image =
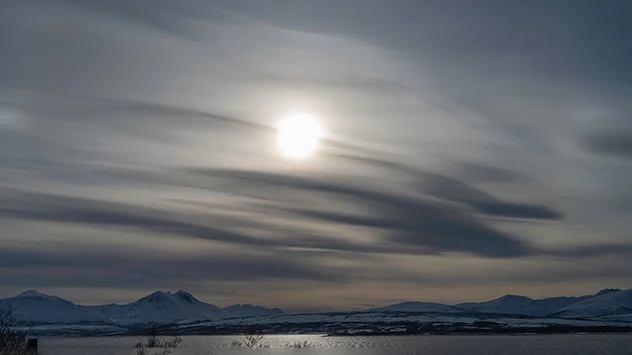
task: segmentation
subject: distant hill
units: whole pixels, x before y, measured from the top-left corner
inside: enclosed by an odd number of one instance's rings
[[[43,294],[33,290],[29,290],[16,296],[0,300],[0,307],[7,309],[12,309],[14,317],[22,323],[27,325],[38,324],[108,324],[112,322],[105,316],[93,310],[79,306],[69,301],[53,296]]]
[[[373,309],[370,311],[383,312],[385,311],[390,312],[408,312],[431,313],[461,313],[465,311],[460,308],[452,306],[437,303],[417,302],[404,302],[402,303],[394,304],[389,306]]]
[[[507,295],[497,299],[485,302],[477,303],[464,303],[456,305],[456,307],[472,311],[488,313],[507,314],[516,314],[532,316],[545,317],[563,308],[593,296],[571,297],[558,297],[535,300],[524,296]]]
[[[232,315],[238,317],[255,317],[259,316],[280,315],[285,314],[282,310],[278,308],[268,308],[246,304],[236,304],[223,309]]]
[[[626,290],[605,290],[608,292],[601,292],[592,297],[590,297],[562,308],[551,314],[550,316],[568,318],[596,318],[612,316],[618,316],[627,315],[632,319],[632,289]]]

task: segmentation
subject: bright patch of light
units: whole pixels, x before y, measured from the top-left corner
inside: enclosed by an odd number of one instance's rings
[[[309,157],[318,147],[322,131],[317,119],[313,116],[307,113],[293,113],[285,117],[279,124],[277,142],[282,154],[289,158],[302,159]]]

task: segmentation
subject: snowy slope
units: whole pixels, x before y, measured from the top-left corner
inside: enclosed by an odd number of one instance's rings
[[[461,313],[464,311],[462,309],[455,307],[437,303],[419,302],[405,302],[401,303],[395,304],[388,306],[374,309],[369,311],[376,312],[409,312],[432,313]]]
[[[601,292],[594,296],[568,306],[561,309],[551,315],[555,317],[574,318],[593,318],[620,315],[632,314],[632,289],[615,291],[609,289],[608,292]]]
[[[583,296],[581,297],[558,297],[535,300],[528,304],[524,308],[520,314],[543,317],[548,316],[553,313],[563,308],[591,297],[593,296]]]
[[[200,301],[193,296],[189,293],[181,290],[172,295],[180,304],[185,305],[195,312],[201,315],[207,319],[221,319],[235,316],[235,315],[217,306]]]
[[[10,308],[13,312],[13,316],[22,323],[27,324],[107,324],[111,323],[109,319],[101,314],[92,310],[77,305],[69,301],[53,296],[46,295],[33,290],[30,290],[13,297],[0,300],[0,307],[5,308]]]
[[[232,316],[237,317],[253,317],[260,316],[281,315],[285,313],[279,308],[267,308],[259,306],[255,306],[248,304],[238,304],[230,306],[223,309],[232,315]]]

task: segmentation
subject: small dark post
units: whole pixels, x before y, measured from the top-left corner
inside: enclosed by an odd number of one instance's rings
[[[38,339],[28,339],[27,342],[27,348],[29,352],[29,354],[33,354],[37,355],[38,343]]]

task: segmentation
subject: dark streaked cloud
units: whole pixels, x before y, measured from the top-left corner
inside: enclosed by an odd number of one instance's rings
[[[439,175],[438,174],[428,175],[422,179],[422,190],[431,195],[444,199],[463,203],[471,207],[484,214],[495,216],[520,218],[553,220],[563,218],[562,214],[549,207],[504,201],[487,193],[456,180]]]
[[[268,200],[274,200],[282,196],[291,196],[304,191],[308,191],[332,196],[335,201],[341,199],[351,204],[350,211],[365,207],[370,215],[354,215],[347,213],[338,213],[322,210],[308,210],[294,207],[288,208],[287,212],[324,221],[378,228],[394,231],[391,241],[446,250],[470,252],[481,255],[501,257],[524,256],[531,253],[530,248],[524,243],[506,234],[486,225],[460,208],[419,197],[406,197],[381,191],[363,189],[350,185],[336,184],[306,177],[293,177],[286,175],[247,171],[213,170],[209,169],[197,172],[208,176],[225,178],[232,191],[256,191],[257,195]],[[504,214],[512,216],[511,212],[534,213],[521,206],[522,211],[512,210]],[[545,218],[550,215],[542,214]]]
[[[159,256],[137,253],[132,251],[102,251],[86,248],[73,251],[51,252],[44,250],[22,250],[8,249],[3,251],[0,267],[4,268],[45,270],[50,269],[53,275],[56,269],[64,269],[68,280],[72,280],[74,276],[71,269],[78,268],[82,271],[101,272],[108,272],[123,279],[134,280],[146,279],[151,280],[163,278],[173,280],[183,277],[186,281],[199,280],[210,280],[255,281],[261,279],[298,279],[309,280],[338,281],[342,278],[332,270],[311,264],[308,260],[292,259],[289,254],[282,258],[274,255],[249,252],[220,253],[205,255],[181,255],[176,252],[172,255],[164,254]],[[82,282],[74,281],[75,286]],[[45,274],[39,276],[44,278]]]
[[[337,157],[345,160],[358,162],[387,169],[392,173],[399,172],[407,174],[413,179],[417,180],[421,192],[430,196],[465,204],[484,214],[493,216],[532,219],[554,220],[563,218],[563,214],[549,207],[537,205],[511,202],[503,200],[461,181],[440,174],[424,172],[404,164],[380,159],[346,155],[338,155]],[[486,169],[487,174],[492,174],[497,178],[518,180],[516,173],[499,169]]]
[[[591,110],[582,111],[578,116],[577,133],[577,139],[581,148],[590,152],[603,155],[609,155],[615,157],[624,157],[632,154],[632,121],[629,111],[629,104],[623,99],[619,100],[615,99],[611,99],[610,107],[598,107]]]
[[[309,250],[319,250],[342,251],[356,253],[391,253],[420,254],[437,253],[432,250],[407,246],[372,244],[360,244],[333,236],[322,235],[304,230],[277,226],[273,224],[257,221],[266,216],[271,216],[269,207],[258,211],[264,214],[257,216],[256,209],[250,209],[253,220],[249,221],[225,214],[205,211],[196,207],[195,211],[170,210],[162,208],[152,208],[138,205],[25,191],[2,189],[0,196],[0,217],[34,221],[54,222],[72,225],[83,225],[114,230],[125,228],[129,232],[144,235],[160,234],[174,237],[178,236],[218,242],[253,248],[266,248],[270,250],[287,247]],[[255,236],[256,232],[245,233],[233,230],[235,227],[266,230],[273,233],[265,237]]]
[[[593,152],[603,154],[615,156],[628,156],[632,155],[632,131],[628,132],[621,132],[609,134],[601,134],[587,135],[581,138],[581,142],[582,146]]]
[[[59,222],[117,227],[117,226],[142,228],[151,231],[198,238],[203,238],[241,244],[265,245],[269,242],[252,237],[215,228],[211,226],[187,221],[186,217],[173,212],[139,206],[82,198],[23,192],[9,192],[3,191],[5,196],[0,197],[0,215],[17,218],[44,221]]]
[[[523,171],[505,168],[500,168],[495,166],[485,165],[468,162],[460,162],[456,164],[455,163],[454,174],[470,182],[479,183],[527,183],[531,181],[532,177],[528,173]]]
[[[632,244],[619,244],[605,243],[603,244],[597,244],[554,250],[547,251],[546,253],[550,255],[566,257],[592,257],[598,255],[607,255],[620,254],[627,255],[632,253]]]

